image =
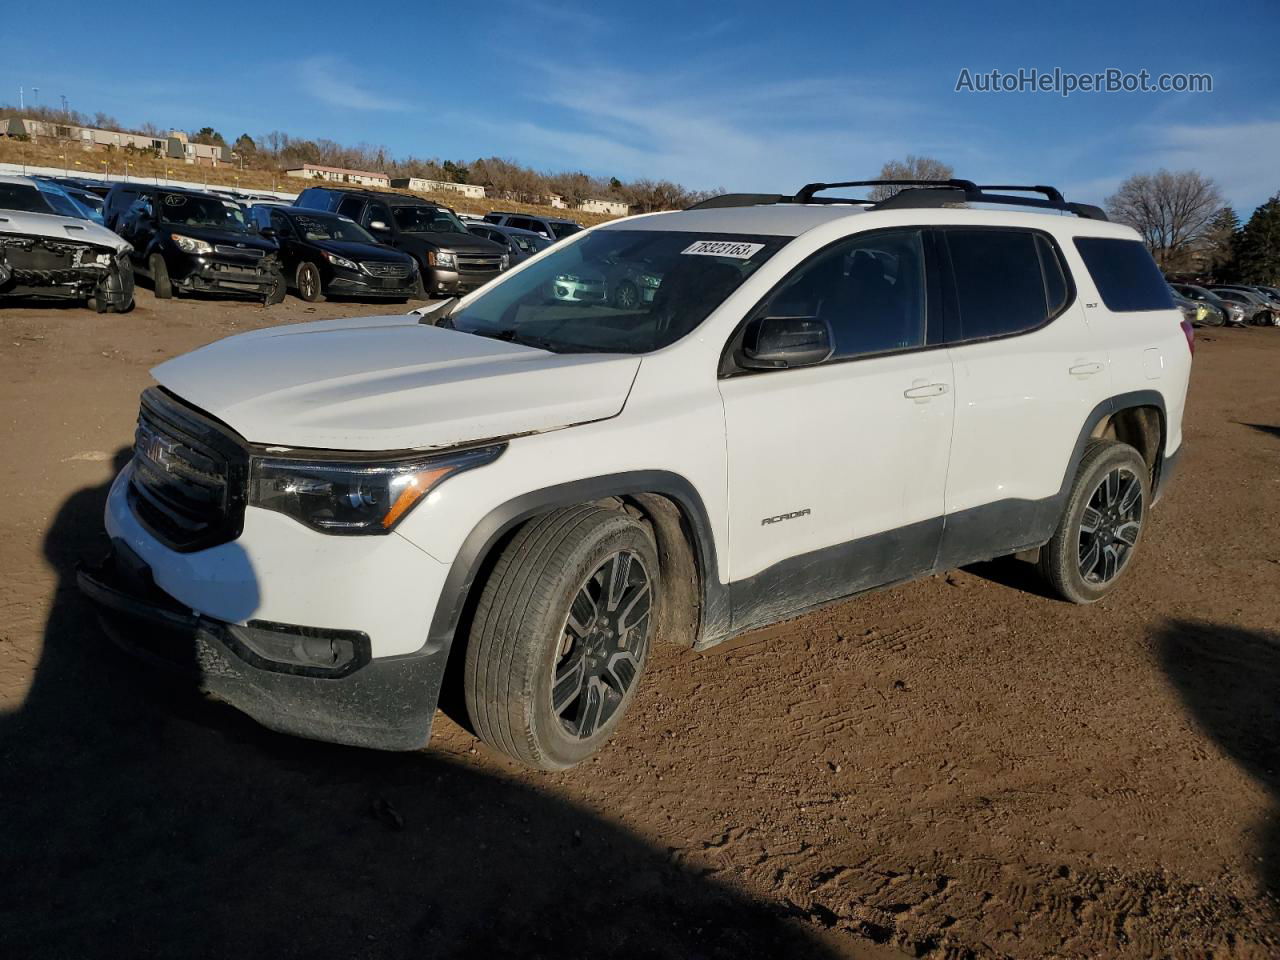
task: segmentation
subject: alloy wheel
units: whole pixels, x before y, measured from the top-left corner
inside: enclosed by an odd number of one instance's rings
[[[1128,561],[1138,541],[1144,516],[1143,490],[1140,478],[1127,467],[1117,467],[1106,474],[1091,494],[1080,521],[1078,539],[1080,576],[1089,584],[1107,584],[1118,575]]]
[[[552,710],[570,736],[580,740],[588,739],[614,716],[643,667],[648,650],[651,618],[652,596],[650,576],[639,556],[629,551],[621,551],[610,556],[585,580],[573,599],[560,635],[550,694]]]

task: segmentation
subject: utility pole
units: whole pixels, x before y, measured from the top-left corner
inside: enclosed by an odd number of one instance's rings
[[[25,112],[24,95],[24,86],[20,85],[20,112]]]

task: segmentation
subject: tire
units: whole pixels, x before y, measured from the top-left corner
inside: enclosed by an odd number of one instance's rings
[[[314,263],[304,261],[299,264],[295,272],[295,288],[300,299],[310,303],[319,303],[325,300],[321,276],[319,269]]]
[[[619,309],[634,309],[640,304],[640,297],[639,290],[634,283],[627,281],[622,281],[616,287],[613,294],[613,305]]]
[[[1063,515],[1052,539],[1041,551],[1040,570],[1051,589],[1065,600],[1080,604],[1093,603],[1110,593],[1132,564],[1140,545],[1150,508],[1150,470],[1135,448],[1115,440],[1091,440],[1084,452],[1069,493]]]
[[[152,277],[154,294],[157,299],[168,299],[173,297],[173,288],[165,261],[159,253],[153,253],[149,259],[149,268]]]
[[[463,684],[468,715],[478,736],[494,749],[533,767],[551,770],[569,768],[595,753],[615,731],[632,700],[646,665],[653,632],[653,605],[661,590],[658,557],[650,529],[626,513],[593,505],[581,505],[552,512],[525,523],[505,547],[483,587],[472,623],[465,659]],[[606,579],[622,581],[622,590],[609,594]]]
[[[268,306],[275,305],[283,302],[286,296],[286,282],[282,272],[276,271],[273,285],[270,289],[263,297],[263,305]]]

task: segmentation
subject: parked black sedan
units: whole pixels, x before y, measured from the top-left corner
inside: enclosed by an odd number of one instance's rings
[[[362,299],[424,299],[416,263],[411,256],[376,240],[370,233],[345,216],[308,208],[256,205],[251,208],[251,216],[261,232],[272,237],[279,244],[287,282],[300,298],[309,302],[321,302],[329,295]]]

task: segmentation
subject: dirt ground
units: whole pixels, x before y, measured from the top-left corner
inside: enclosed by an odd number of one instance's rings
[[[703,654],[660,650],[623,730],[600,757],[563,775],[531,774],[496,756],[443,716],[430,749],[418,754],[379,755],[273,735],[224,707],[177,692],[109,647],[74,588],[74,563],[101,548],[100,509],[154,363],[208,341],[265,324],[379,311],[360,304],[156,302],[143,290],[131,315],[99,317],[81,309],[0,308],[0,569],[0,955],[8,957],[857,957],[1277,957],[1280,945],[1280,330],[1201,331],[1179,476],[1156,511],[1136,567],[1117,596],[1087,609],[1050,600],[1016,561],[987,564],[853,600]]]

